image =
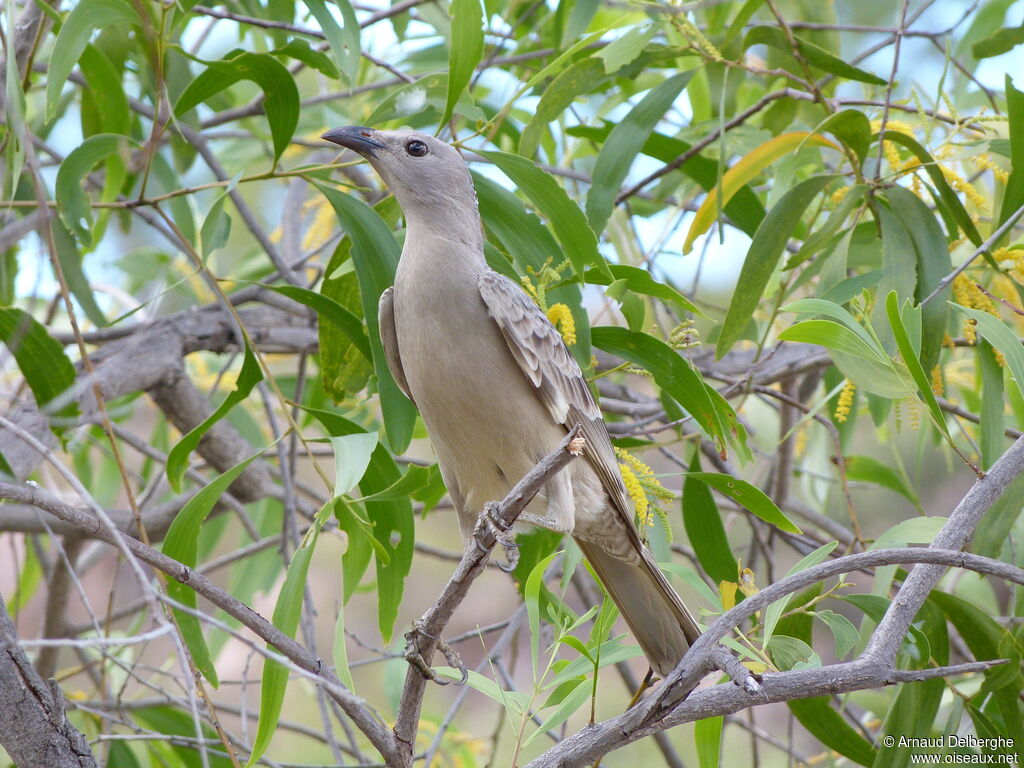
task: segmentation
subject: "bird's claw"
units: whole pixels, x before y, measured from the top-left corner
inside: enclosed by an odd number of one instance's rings
[[[468,671],[457,652],[441,638],[431,635],[424,630],[422,621],[418,620],[413,623],[413,627],[405,634],[406,644],[404,658],[426,678],[440,685],[448,685],[453,681],[439,677],[431,667],[420,651],[419,638],[424,637],[434,641],[436,650],[440,650],[451,667],[459,670],[461,677],[459,684],[464,685],[468,680]]]
[[[477,534],[486,529],[494,536],[495,543],[503,547],[506,563],[495,563],[499,569],[507,573],[513,572],[519,562],[519,549],[510,525],[506,524],[495,512],[497,505],[494,501],[486,504],[477,524]],[[480,536],[475,534],[474,539],[482,552],[487,553],[487,549],[480,542]]]

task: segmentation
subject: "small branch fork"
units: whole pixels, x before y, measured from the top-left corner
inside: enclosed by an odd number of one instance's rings
[[[439,637],[457,608],[465,598],[473,581],[483,572],[494,546],[499,543],[504,546],[510,564],[515,562],[514,542],[511,538],[511,528],[520,514],[550,479],[583,452],[584,440],[578,436],[579,428],[574,426],[554,451],[541,460],[529,473],[520,480],[500,503],[490,502],[484,510],[455,572],[436,601],[415,624],[406,637],[408,643],[406,655],[411,668],[407,671],[399,711],[393,731],[399,751],[403,753],[404,760],[400,765],[411,765],[424,691],[428,680],[438,680],[428,664],[436,650],[441,650],[453,667],[462,669],[464,682],[467,674],[456,654]]]

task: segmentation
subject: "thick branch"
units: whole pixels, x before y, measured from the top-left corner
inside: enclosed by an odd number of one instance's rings
[[[69,724],[65,716],[62,695],[59,688],[53,682],[49,685],[39,676],[18,644],[15,627],[0,595],[0,742],[19,768],[95,768],[97,764],[82,733]]]

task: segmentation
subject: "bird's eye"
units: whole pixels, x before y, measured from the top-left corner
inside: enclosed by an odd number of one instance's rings
[[[415,157],[422,157],[429,153],[428,146],[422,141],[413,139],[406,143],[405,148],[408,155]]]

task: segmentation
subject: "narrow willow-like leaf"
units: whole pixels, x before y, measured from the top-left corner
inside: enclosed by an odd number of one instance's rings
[[[224,59],[213,61],[196,60],[206,64],[206,69],[188,85],[175,104],[175,114],[180,117],[198,105],[241,80],[247,80],[256,83],[264,93],[263,109],[270,128],[274,150],[274,161],[277,162],[293,136],[298,122],[300,104],[298,88],[289,70],[271,54],[235,50]]]
[[[605,71],[601,61],[594,57],[587,57],[574,63],[559,73],[545,89],[537,107],[523,131],[519,144],[518,150],[521,155],[531,157],[535,154],[543,133],[573,102],[579,95],[592,91],[610,77]]]
[[[263,287],[290,298],[315,310],[320,319],[336,325],[350,342],[364,355],[366,359],[372,361],[372,348],[364,330],[362,320],[333,299],[323,294],[297,286],[285,285],[264,285]]]
[[[721,359],[741,336],[762,297],[765,288],[779,261],[789,239],[811,201],[832,180],[831,176],[820,176],[807,179],[788,190],[762,221],[749,248],[722,326],[716,348],[716,358]]]
[[[258,361],[250,348],[246,345],[242,365],[234,388],[214,411],[206,419],[183,436],[168,453],[166,471],[169,483],[176,492],[180,492],[181,483],[188,465],[188,457],[211,427],[226,415],[236,405],[247,397],[257,383],[263,379],[263,374]]]
[[[303,0],[316,19],[330,46],[339,70],[344,76],[350,86],[355,86],[360,57],[360,30],[357,18],[349,0],[335,0],[342,14],[343,26],[339,26],[333,15],[329,11],[324,0]]]
[[[193,569],[197,565],[199,536],[202,525],[212,509],[231,484],[260,453],[256,453],[217,477],[192,497],[175,517],[165,537],[161,551],[166,555]],[[215,688],[219,685],[218,678],[199,620],[194,613],[174,609],[176,623],[198,669]],[[168,579],[166,585],[168,596],[192,609],[197,609],[196,593],[188,586],[173,579]]]
[[[415,407],[398,388],[389,370],[379,333],[378,306],[379,297],[393,282],[400,254],[400,250],[394,236],[378,213],[364,203],[318,182],[316,187],[328,198],[352,243],[352,256],[360,286],[362,305],[378,383],[388,445],[395,454],[403,452],[411,441],[416,415]]]
[[[827,747],[858,764],[871,768],[876,755],[876,749],[845,720],[831,705],[829,696],[792,700],[787,703],[794,716],[807,730]]]
[[[136,11],[128,0],[81,0],[63,23],[53,47],[53,53],[47,66],[46,112],[47,120],[54,119],[59,98],[62,90],[94,31],[115,24],[141,26],[142,22]]]
[[[887,81],[880,77],[851,65],[820,47],[793,35],[793,40],[800,56],[811,66],[844,78],[873,85],[885,85]],[[744,42],[744,48],[757,44],[766,44],[788,54],[792,54],[793,47],[786,32],[776,26],[756,26],[748,32]]]
[[[707,484],[694,477],[686,476],[681,499],[684,525],[690,542],[702,567],[715,583],[723,581],[735,581],[737,577],[737,561],[731,550],[718,508]],[[695,450],[689,472],[701,472],[699,450]]]
[[[92,245],[92,210],[82,185],[86,174],[97,164],[129,142],[126,137],[109,134],[100,134],[88,138],[72,151],[60,165],[55,186],[55,194],[58,211],[64,224],[86,246]],[[111,198],[118,190],[110,190],[106,184],[104,198]]]
[[[603,145],[596,160],[586,204],[586,213],[591,227],[596,234],[600,234],[604,229],[612,210],[620,188],[636,156],[657,124],[668,110],[693,75],[691,71],[680,73],[663,81],[653,88],[648,93],[612,131]]]
[[[871,456],[858,455],[844,457],[844,464],[848,479],[857,482],[868,482],[887,488],[903,496],[921,510],[920,500],[916,492],[903,476],[896,471],[890,464],[883,462]]]
[[[723,206],[742,188],[755,177],[766,167],[781,157],[805,145],[823,146],[838,150],[837,146],[825,138],[809,132],[800,131],[782,134],[767,141],[749,153],[726,172],[721,179],[721,193]],[[696,238],[706,232],[714,221],[719,208],[718,197],[718,187],[710,190],[693,218],[683,245],[683,253],[690,253]]]
[[[699,720],[695,723],[694,732],[694,741],[697,753],[699,768],[719,768],[724,716],[717,716]]]
[[[696,480],[713,488],[745,508],[759,518],[787,532],[798,534],[803,533],[776,505],[763,491],[748,482],[726,474],[703,472],[686,472],[683,477]]]
[[[1016,335],[998,318],[986,312],[953,304],[956,309],[975,321],[978,329],[987,341],[1004,355],[1008,367],[1017,386],[1024,392],[1024,349]]]
[[[452,21],[448,73],[449,71],[447,99],[441,125],[445,125],[451,117],[457,101],[469,84],[475,69],[481,59],[484,47],[483,14],[480,0],[452,0],[450,13]]]
[[[1006,444],[1004,411],[1005,407],[1004,379],[1003,370],[997,361],[992,345],[987,340],[981,340],[977,347],[977,355],[981,376],[980,438],[979,442],[982,469],[988,470],[1001,455]]]
[[[582,276],[588,264],[610,275],[607,263],[598,251],[596,238],[581,210],[554,178],[526,158],[502,152],[480,152],[509,177],[547,220],[577,275]]]
[[[12,307],[0,307],[0,339],[13,356],[41,411],[53,420],[56,429],[68,426],[77,417],[79,410],[73,391],[76,379],[75,369],[59,342],[50,336],[46,328],[22,310]]]

